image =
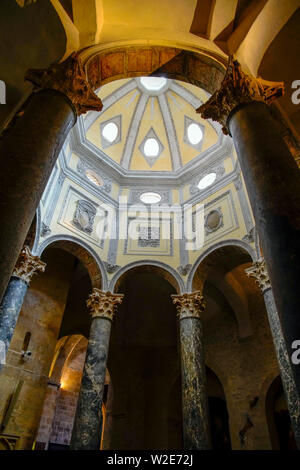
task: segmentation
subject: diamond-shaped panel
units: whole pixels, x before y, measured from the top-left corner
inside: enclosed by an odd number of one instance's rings
[[[164,147],[157,136],[152,126],[142,141],[139,147],[139,149],[145,159],[150,167],[152,167],[157,160],[158,160],[162,153],[164,149]],[[157,142],[159,149],[157,155],[153,156],[149,156],[145,154],[144,149],[145,144],[148,139],[155,139]]]

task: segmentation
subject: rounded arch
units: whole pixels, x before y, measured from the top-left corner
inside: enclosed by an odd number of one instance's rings
[[[212,94],[219,88],[225,74],[227,60],[225,56],[212,51],[205,50],[200,48],[190,48],[183,45],[182,48],[175,47],[166,41],[164,45],[141,41],[133,44],[127,41],[118,45],[97,45],[85,49],[80,53],[80,57],[85,68],[89,82],[94,90],[105,84],[115,80],[147,75],[162,75],[166,77],[179,80],[190,83],[202,88]]]
[[[92,286],[100,289],[106,291],[108,284],[107,276],[104,264],[93,249],[83,241],[71,236],[65,235],[56,235],[46,239],[43,243],[39,245],[34,254],[41,256],[44,250],[51,245],[53,247],[60,248],[76,256],[85,266],[89,274],[91,280]]]
[[[230,240],[225,240],[213,245],[208,248],[197,258],[192,267],[189,273],[187,283],[187,292],[192,292],[193,288],[193,282],[195,274],[198,268],[205,259],[213,252],[221,248],[226,247],[237,247],[243,250],[248,253],[252,260],[253,261],[257,260],[258,256],[256,252],[250,245],[245,242],[241,240],[235,239],[228,239]]]
[[[239,266],[252,260],[256,259],[256,253],[249,245],[242,241],[233,239],[220,242],[210,247],[204,252],[199,257],[194,264],[187,281],[187,292],[204,288],[204,284],[208,281],[216,286],[226,299],[231,307],[236,319],[240,338],[245,338],[253,334],[247,296],[244,287],[231,271]]]
[[[156,261],[146,260],[139,260],[141,261],[132,262],[120,269],[118,271],[111,280],[109,286],[109,290],[113,293],[117,289],[120,281],[124,274],[136,268],[141,268],[151,270],[165,279],[174,287],[178,294],[184,292],[184,284],[181,278],[177,272],[172,268],[164,263]]]

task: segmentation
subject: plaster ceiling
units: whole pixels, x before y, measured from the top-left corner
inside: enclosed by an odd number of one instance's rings
[[[143,86],[143,79],[138,78],[115,81],[103,86],[98,92],[103,102],[103,109],[101,113],[88,113],[84,119],[84,138],[95,152],[99,151],[120,168],[130,172],[173,172],[189,166],[199,160],[209,150],[217,146],[221,138],[219,125],[202,119],[195,111],[200,104],[208,99],[208,93],[195,86],[174,80],[165,80],[161,89],[157,90],[149,90]],[[106,140],[103,134],[106,125],[114,122],[114,127],[118,129],[118,133],[113,142]],[[197,130],[200,139],[190,140],[190,130]],[[156,152],[147,152],[150,141],[155,144]]]

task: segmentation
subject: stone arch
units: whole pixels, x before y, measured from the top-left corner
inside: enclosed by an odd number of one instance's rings
[[[104,264],[93,249],[83,241],[74,237],[66,235],[57,235],[48,238],[37,248],[35,253],[40,257],[44,250],[51,245],[53,247],[60,248],[70,253],[79,259],[85,266],[89,274],[92,286],[106,291],[108,283]]]
[[[218,288],[228,301],[235,315],[238,326],[239,334],[240,338],[245,338],[249,336],[253,333],[248,308],[248,301],[242,285],[238,281],[234,276],[230,274],[231,270],[240,265],[248,262],[256,258],[256,253],[244,242],[237,240],[228,240],[219,243],[208,248],[198,259],[194,264],[189,276],[187,284],[188,292],[195,290],[202,289],[209,277],[215,282]]]
[[[174,269],[167,265],[161,262],[148,260],[139,260],[141,261],[132,262],[120,269],[118,271],[114,276],[110,282],[109,289],[112,293],[113,292],[117,291],[118,285],[125,274],[134,269],[137,270],[150,271],[155,273],[167,280],[170,284],[174,287],[178,294],[184,292],[184,284],[180,276]]]
[[[212,94],[219,88],[224,76],[227,62],[225,57],[211,51],[199,49],[189,50],[165,45],[143,44],[142,43],[133,45],[127,44],[110,47],[93,46],[80,52],[80,56],[86,71],[88,80],[94,90],[105,84],[115,80],[146,75],[162,76],[187,82],[202,88]]]
[[[241,240],[235,239],[228,239],[230,240],[225,240],[211,246],[206,250],[197,258],[192,267],[189,273],[187,283],[187,292],[192,292],[193,288],[193,281],[196,271],[202,262],[206,259],[208,255],[220,248],[227,247],[238,247],[248,253],[252,260],[252,261],[256,261],[259,257],[255,250],[251,246],[245,242]]]

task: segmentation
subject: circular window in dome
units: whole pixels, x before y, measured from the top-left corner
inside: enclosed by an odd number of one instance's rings
[[[146,192],[142,194],[141,193],[140,199],[143,203],[148,204],[153,204],[158,203],[161,201],[161,197],[160,194],[153,192]]]
[[[204,189],[214,183],[214,182],[216,178],[216,173],[209,173],[200,180],[198,184],[198,188],[200,189]]]
[[[162,89],[166,84],[167,83],[167,79],[163,77],[141,77],[140,80],[140,82],[145,89],[149,91],[158,91]]]
[[[196,145],[200,143],[203,137],[203,133],[201,128],[198,124],[194,123],[191,123],[187,128],[187,136],[189,141],[192,145]]]
[[[110,123],[105,124],[102,129],[102,135],[107,141],[111,143],[115,141],[117,138],[119,130],[117,125],[113,122],[108,122]]]
[[[91,182],[97,186],[101,187],[103,183],[101,179],[101,178],[92,171],[91,170],[87,170],[85,174],[86,174],[86,176]]]
[[[160,150],[158,141],[154,138],[149,138],[145,141],[144,146],[144,154],[149,157],[154,157],[158,155]]]

